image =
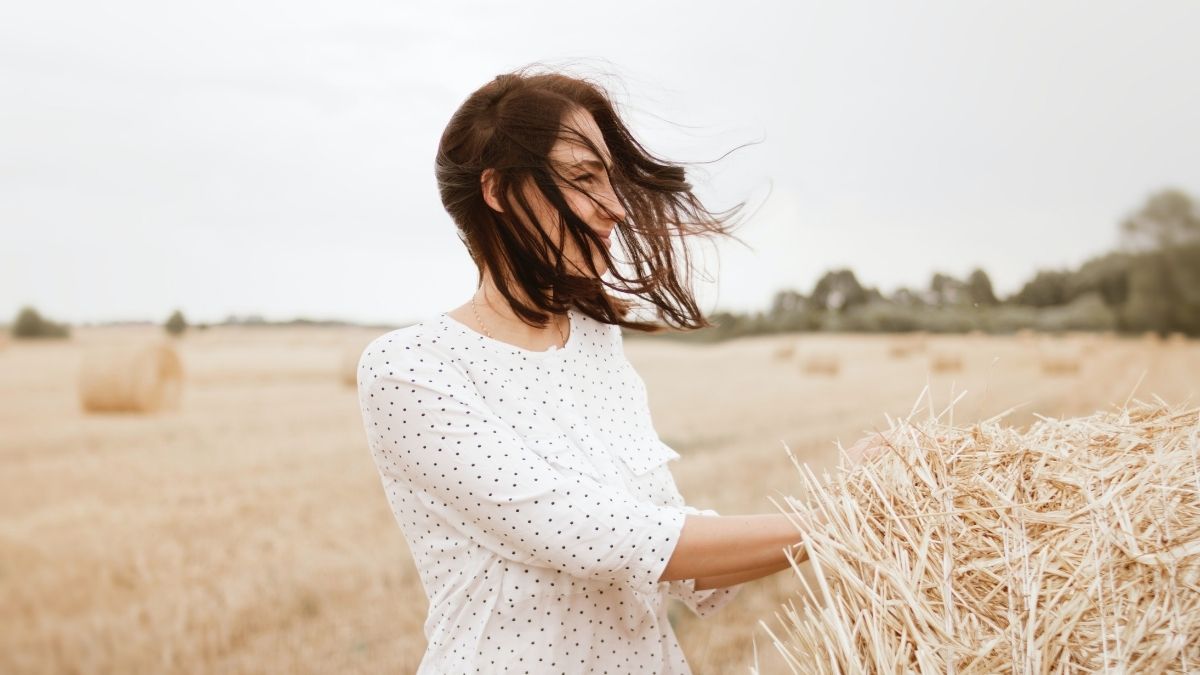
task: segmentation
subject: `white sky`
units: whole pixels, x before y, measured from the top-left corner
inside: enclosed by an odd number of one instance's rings
[[[0,18],[0,322],[28,303],[56,321],[163,319],[177,306],[193,321],[216,321],[231,313],[403,323],[454,308],[474,291],[475,270],[438,200],[432,166],[438,136],[459,102],[496,74],[532,61],[614,73],[633,127],[652,151],[677,160],[708,160],[755,140],[694,176],[701,197],[714,209],[746,199],[761,207],[739,234],[753,249],[731,242],[696,249],[708,266],[696,278],[704,309],[762,310],[781,287],[805,291],[830,267],[851,266],[863,282],[889,292],[900,285],[925,287],[935,270],[964,277],[976,265],[988,270],[999,293],[1012,292],[1039,267],[1071,266],[1114,245],[1118,222],[1155,190],[1176,186],[1200,198],[1200,42],[1198,2],[695,2],[516,3],[214,0],[190,3],[77,1],[8,3]]]

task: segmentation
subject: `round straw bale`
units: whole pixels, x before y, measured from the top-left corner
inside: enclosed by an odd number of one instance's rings
[[[172,345],[162,339],[148,342],[112,343],[93,346],[85,350],[78,381],[78,387],[83,410],[90,412],[112,411],[151,412],[178,407],[182,387],[183,371],[180,357]]]
[[[776,360],[786,360],[790,359],[794,356],[796,347],[794,343],[789,342],[777,347],[773,353],[773,358]]]
[[[913,348],[908,344],[903,342],[894,342],[889,345],[888,354],[891,358],[898,359],[905,358],[914,352]]]
[[[945,349],[941,349],[933,352],[930,357],[930,367],[933,372],[954,372],[963,370],[963,359],[961,353]]]
[[[890,357],[898,359],[907,357],[915,353],[923,351],[926,347],[926,336],[922,333],[910,333],[896,336],[889,345],[888,353]]]
[[[1000,416],[962,428],[943,423],[948,413],[922,421],[897,420],[873,442],[883,450],[822,477],[798,462],[802,499],[787,497],[789,517],[805,537],[791,552],[808,556],[813,582],[800,572],[798,555],[791,557],[804,592],[800,607],[787,610],[785,638],[772,637],[794,673],[872,673],[1195,672],[1200,662],[1200,503],[1195,494],[1200,463],[1200,409],[1174,408],[1160,401],[1063,421],[1041,417],[1025,431],[999,425]]]
[[[1062,346],[1056,346],[1052,348],[1043,349],[1039,357],[1041,373],[1048,375],[1069,375],[1076,374],[1080,371],[1081,361],[1079,354],[1068,347]]]
[[[828,353],[812,353],[805,358],[803,364],[803,369],[805,373],[817,375],[836,376],[840,371],[840,360],[836,354]]]
[[[1172,332],[1167,337],[1166,342],[1168,346],[1177,347],[1186,346],[1188,342],[1188,338],[1187,335],[1181,332]]]

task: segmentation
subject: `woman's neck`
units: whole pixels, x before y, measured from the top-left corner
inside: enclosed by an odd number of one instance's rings
[[[535,350],[552,345],[562,346],[570,330],[569,318],[564,314],[551,314],[546,328],[540,328],[527,324],[511,307],[499,290],[492,284],[485,283],[474,295],[469,305],[468,310],[485,333],[490,332],[494,338],[522,345],[531,345]],[[516,296],[519,301],[525,297],[517,292]]]

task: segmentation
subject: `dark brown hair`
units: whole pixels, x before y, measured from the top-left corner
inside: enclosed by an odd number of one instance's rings
[[[694,195],[682,165],[654,157],[630,134],[604,87],[588,79],[555,72],[530,73],[532,65],[499,75],[470,95],[454,113],[440,140],[434,167],[441,199],[478,269],[480,285],[487,269],[515,313],[532,325],[544,327],[549,318],[546,312],[561,313],[571,306],[599,321],[654,333],[664,326],[626,318],[634,303],[607,293],[605,288],[642,298],[655,306],[658,319],[684,331],[711,326],[697,306],[689,285],[692,272],[685,236],[695,234],[732,236],[732,217],[746,202],[722,212],[709,212]],[[601,152],[583,135],[563,126],[565,115],[579,108],[591,113],[613,158],[609,180],[628,217],[617,221],[612,235],[623,240],[633,270],[629,278],[621,275],[602,239],[569,208],[555,180],[561,177],[547,157],[558,138],[569,135],[602,158]],[[534,212],[520,189],[532,181],[558,213],[595,276],[590,278],[567,273],[560,243],[538,228],[531,231],[513,217],[512,196],[532,222]],[[488,167],[495,171],[495,189],[505,205],[503,212],[494,211],[485,201],[480,177]],[[614,278],[624,285],[611,284],[598,275],[588,251],[600,249]],[[683,282],[676,268],[674,240],[683,241]],[[518,285],[535,307],[526,307],[508,288],[509,281]]]

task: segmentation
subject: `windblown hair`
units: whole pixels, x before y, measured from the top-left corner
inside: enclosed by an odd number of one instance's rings
[[[633,302],[608,294],[607,289],[644,299],[654,306],[658,318],[681,329],[690,330],[711,326],[698,307],[689,284],[692,272],[687,245],[682,246],[683,276],[676,268],[674,240],[693,234],[724,235],[734,239],[732,218],[746,202],[725,211],[709,212],[694,195],[682,165],[654,157],[632,135],[603,87],[589,80],[555,72],[529,73],[527,67],[499,75],[470,95],[454,113],[440,140],[434,167],[441,199],[478,269],[480,285],[487,270],[515,313],[528,323],[543,328],[550,318],[547,312],[561,313],[571,306],[599,321],[648,332],[664,331],[664,325],[627,318]],[[620,273],[607,246],[569,207],[558,185],[572,183],[549,162],[549,151],[561,137],[586,146],[599,158],[605,157],[585,136],[563,124],[569,114],[581,108],[589,112],[598,126],[612,156],[611,185],[627,216],[623,221],[589,195],[616,223],[612,236],[623,242],[632,269],[628,278]],[[514,216],[513,199],[532,222],[534,211],[520,188],[534,184],[559,214],[561,226],[557,243],[542,228],[527,228]],[[592,278],[569,273],[563,256],[565,232],[572,236],[580,251],[600,250],[617,285],[601,277],[590,254],[584,256]],[[484,199],[481,177],[489,167],[494,173],[494,188],[505,209],[494,211]],[[525,306],[508,285],[517,283],[534,307]]]

